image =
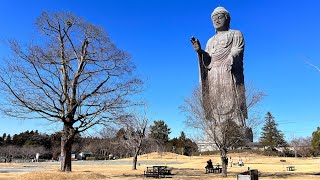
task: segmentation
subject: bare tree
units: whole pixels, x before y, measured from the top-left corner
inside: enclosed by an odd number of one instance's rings
[[[0,149],[0,156],[1,156],[5,157],[6,161],[5,159],[6,162],[11,162],[13,157],[17,157],[19,154],[19,150],[17,146],[9,145],[7,146],[1,146]]]
[[[291,143],[290,143],[293,148],[295,155],[295,157],[298,157],[298,155],[303,157],[307,157],[312,156],[311,139],[311,137],[307,137],[305,138],[299,137],[301,138],[296,138],[291,141]]]
[[[145,114],[140,115],[136,113],[134,113],[131,117],[129,121],[128,121],[124,124],[125,128],[125,135],[124,139],[127,146],[131,149],[133,149],[133,161],[132,170],[136,170],[137,168],[137,162],[138,156],[142,147],[142,143],[143,143],[146,137],[147,126],[148,126],[149,121],[147,117],[146,112],[143,113]]]
[[[22,158],[22,159],[26,160],[30,160],[31,158],[35,159],[37,153],[42,154],[48,153],[47,152],[47,150],[42,146],[37,146],[39,147],[34,146],[27,145],[20,147],[16,147],[18,152],[19,152],[19,154]]]
[[[34,42],[22,47],[17,41],[11,40],[9,43],[13,55],[1,69],[0,74],[0,80],[2,97],[5,97],[6,101],[1,107],[3,111],[8,115],[21,118],[42,118],[46,119],[50,122],[59,122],[63,127],[63,134],[61,140],[61,171],[71,171],[71,148],[75,135],[88,129],[97,124],[108,124],[126,116],[125,108],[135,105],[130,99],[131,95],[138,93],[141,89],[142,81],[134,76],[134,65],[130,60],[130,56],[125,52],[117,48],[110,40],[108,36],[102,28],[94,25],[70,13],[63,12],[53,13],[43,12],[36,21],[36,25],[42,34],[41,39],[37,46]]]
[[[224,176],[227,176],[227,162],[228,164],[227,153],[229,148],[234,146],[247,139],[247,128],[240,125],[233,121],[233,115],[236,110],[235,107],[231,108],[227,113],[222,109],[216,101],[203,101],[203,99],[206,99],[205,94],[209,93],[202,93],[199,88],[195,88],[192,93],[190,97],[185,99],[185,104],[179,107],[185,114],[187,118],[185,122],[187,126],[196,130],[200,133],[198,137],[213,144],[211,145],[216,148],[220,151],[220,155],[222,164],[222,172]],[[248,98],[247,107],[250,108],[254,106],[257,103],[262,100],[263,93],[258,93],[251,96],[255,98]]]
[[[198,129],[202,133],[202,137],[210,143],[220,151],[220,155],[222,164],[222,172],[225,177],[227,175],[227,171],[226,167],[227,163],[227,152],[228,148],[234,145],[244,138],[244,134],[240,132],[240,126],[233,122],[230,115],[234,112],[226,113],[221,113],[222,109],[216,105],[214,101],[209,101],[203,100],[208,97],[204,97],[206,93],[202,93],[200,88],[194,89],[192,94],[190,98],[185,99],[185,105],[181,106],[181,110],[187,115],[186,126]],[[214,114],[214,116],[211,115]]]
[[[246,84],[246,101],[247,107],[248,117],[246,120],[246,126],[252,130],[253,132],[253,136],[255,136],[257,135],[258,127],[264,123],[264,118],[261,116],[262,112],[260,108],[259,107],[259,103],[263,100],[266,95],[263,91],[259,90],[256,88],[251,84]]]
[[[113,126],[107,126],[105,127],[101,130],[99,132],[99,137],[106,139],[111,139],[116,137],[116,133],[117,133],[119,129]]]
[[[100,153],[106,160],[108,156],[109,158],[109,154],[116,152],[115,151],[115,146],[119,146],[119,142],[117,142],[116,138],[115,140],[116,134],[118,130],[116,127],[112,126],[106,126],[108,127],[104,127],[99,133],[99,135],[102,139],[102,141],[100,141],[99,145],[98,145],[100,149]]]

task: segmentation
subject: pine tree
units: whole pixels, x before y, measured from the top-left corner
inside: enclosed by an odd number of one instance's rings
[[[312,133],[311,145],[313,153],[315,154],[313,155],[317,155],[320,154],[320,128],[318,127],[317,126],[317,130]]]
[[[7,134],[5,132],[2,136],[2,139],[5,140],[7,136]]]
[[[182,131],[180,135],[179,140],[184,143],[185,143],[186,139],[185,133]]]
[[[278,124],[276,123],[274,118],[270,112],[269,111],[266,115],[265,120],[266,122],[262,129],[262,131],[260,139],[260,144],[266,147],[270,150],[275,150],[276,147],[282,146],[286,146],[287,144],[285,140],[284,141],[284,136],[282,132],[277,128]]]
[[[4,141],[2,137],[0,137],[0,145],[1,147],[4,143]]]
[[[177,148],[179,148],[182,155],[185,153],[186,138],[185,133],[182,131],[179,138],[179,147]]]
[[[163,120],[158,120],[160,121],[155,120],[153,125],[150,126],[150,137],[155,140],[158,146],[157,149],[160,146],[167,144],[167,143],[169,140],[169,135],[171,132],[170,128],[168,126]],[[158,150],[159,153],[159,148]]]
[[[4,141],[5,145],[11,145],[12,143],[12,139],[10,134],[9,133]]]

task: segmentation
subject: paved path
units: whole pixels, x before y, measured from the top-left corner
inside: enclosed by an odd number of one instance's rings
[[[0,165],[0,173],[20,172],[24,172],[39,171],[46,170],[40,166],[60,165],[60,162],[30,162],[28,163],[21,163],[21,165],[25,165],[26,166],[14,167],[1,167]],[[72,161],[72,165],[132,165],[132,161],[128,161],[108,160],[101,160],[99,161]],[[182,164],[184,163],[176,162],[169,162],[149,161],[138,161],[138,164],[143,165],[151,166],[156,165],[163,165],[178,164]],[[10,166],[10,164],[7,165]]]
[[[24,172],[39,171],[44,170],[43,168],[35,167],[30,167],[26,166],[28,167],[0,167],[0,173],[4,173],[17,172]]]
[[[72,161],[72,164],[75,165],[104,165],[102,164],[109,165],[132,165],[132,161],[127,161],[109,160],[89,161],[84,161],[80,160],[82,161]],[[138,165],[140,162],[140,165],[150,165],[148,166],[157,165],[161,165],[168,164],[166,165],[175,164],[184,164],[180,162],[169,162],[151,161],[138,161]],[[50,165],[60,165],[60,162],[32,162],[28,163],[23,163],[26,164],[36,166],[41,166],[41,165],[45,166]]]

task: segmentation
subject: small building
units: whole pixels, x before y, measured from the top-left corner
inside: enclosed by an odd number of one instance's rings
[[[216,144],[209,141],[199,141],[197,142],[198,150],[199,152],[214,151],[216,151],[220,149],[215,145]],[[262,145],[261,147],[260,143],[256,142],[248,142],[246,145],[237,147],[234,149],[250,149],[259,150],[263,150]]]
[[[208,141],[198,141],[197,144],[199,153],[200,152],[212,151],[219,150],[215,145],[215,144]]]
[[[71,154],[71,160],[76,160],[76,155],[73,151]]]
[[[82,151],[84,152],[80,152],[78,156],[78,160],[86,160],[86,158],[91,156],[94,154],[92,152],[88,151]]]

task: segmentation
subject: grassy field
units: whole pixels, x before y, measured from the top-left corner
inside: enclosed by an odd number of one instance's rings
[[[235,154],[230,154],[234,162],[238,160],[239,156],[244,161],[245,165],[244,167],[232,166],[234,167],[228,167],[228,177],[224,178],[219,174],[205,174],[204,168],[208,159],[211,159],[215,163],[220,162],[220,159],[218,155],[205,156],[196,156],[190,157],[168,153],[163,153],[163,155],[156,153],[151,153],[151,154],[139,156],[138,161],[140,160],[140,166],[137,166],[138,170],[131,170],[131,165],[109,165],[105,164],[95,165],[72,165],[73,171],[69,173],[58,172],[59,166],[55,165],[28,164],[0,164],[0,167],[13,167],[17,168],[25,166],[41,168],[43,169],[39,171],[27,172],[4,172],[0,173],[0,179],[22,179],[27,180],[40,179],[53,180],[74,179],[78,180],[91,179],[144,179],[143,172],[146,168],[148,166],[147,163],[158,162],[173,168],[172,173],[174,174],[171,179],[214,179],[235,180],[237,174],[246,170],[250,167],[250,169],[258,169],[260,175],[258,179],[278,179],[276,180],[284,179],[288,180],[295,179],[305,180],[320,179],[320,159],[316,158],[294,158],[270,157],[252,154],[241,153]],[[286,171],[286,166],[290,165],[295,166],[296,170],[294,171]],[[121,161],[130,163],[132,159],[123,159],[115,161]],[[178,162],[182,164],[169,164],[173,162]],[[280,162],[280,160],[286,160],[286,162]]]

